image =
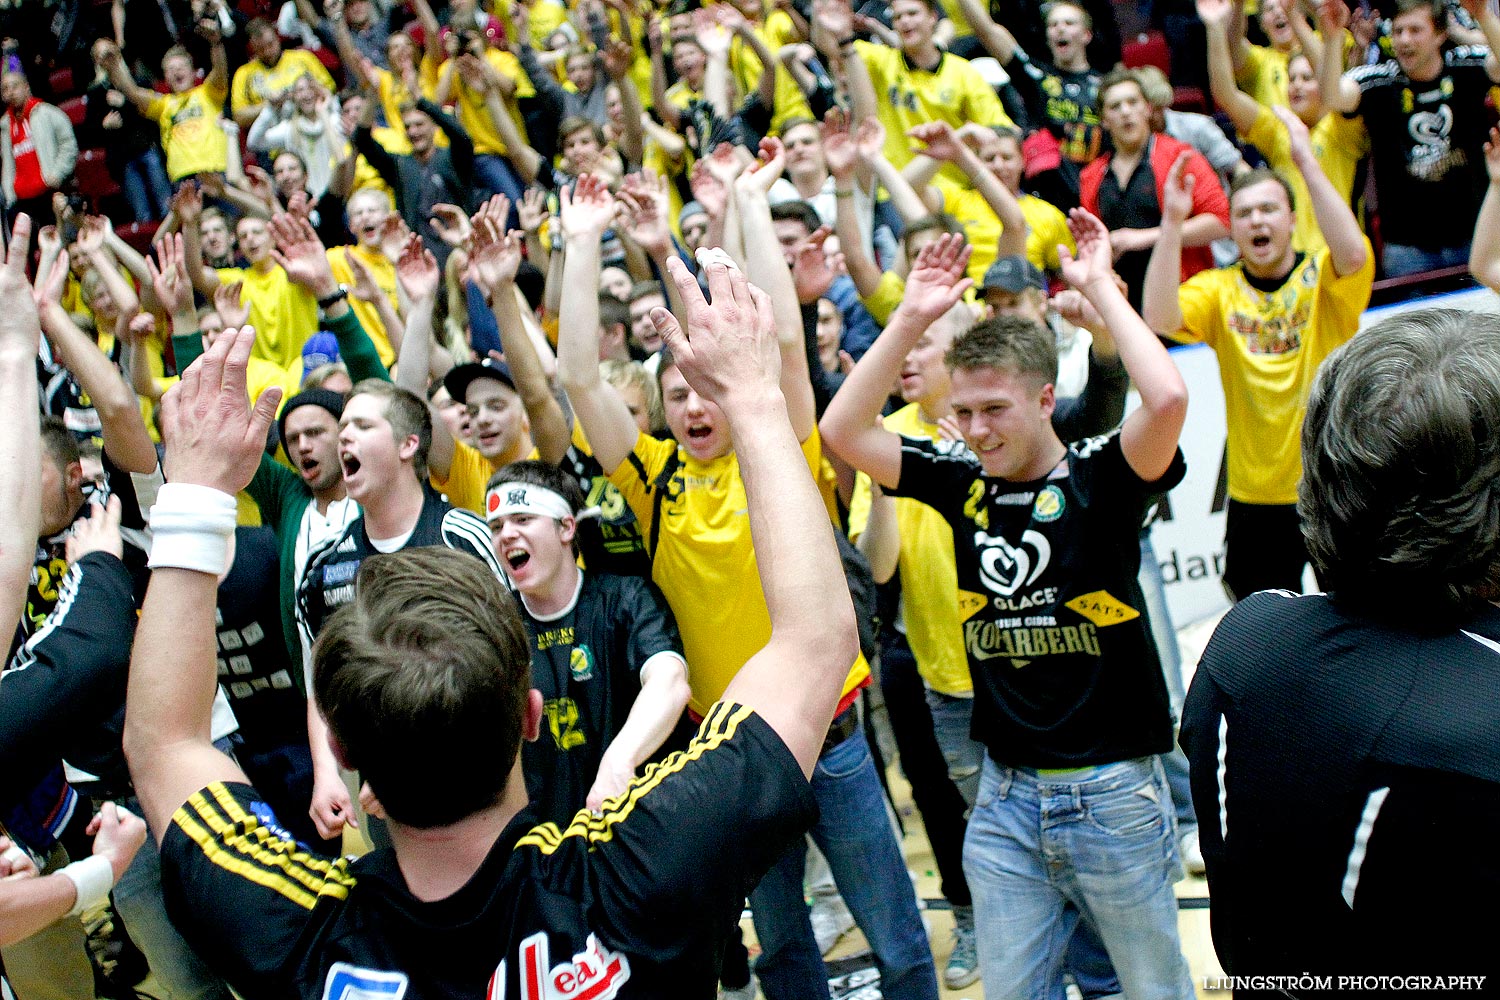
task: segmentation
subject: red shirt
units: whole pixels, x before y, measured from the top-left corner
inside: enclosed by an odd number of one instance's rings
[[[12,108],[6,114],[9,126],[12,154],[15,165],[14,190],[17,199],[35,198],[46,194],[49,189],[44,180],[32,138],[29,119],[32,109],[42,102],[34,97],[29,99],[19,116]]]

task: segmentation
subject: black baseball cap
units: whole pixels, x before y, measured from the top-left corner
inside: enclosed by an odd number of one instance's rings
[[[448,371],[443,380],[443,385],[454,400],[463,403],[467,402],[466,397],[469,386],[478,379],[493,379],[501,382],[514,391],[516,387],[510,371],[504,363],[487,358],[485,360],[456,366]]]
[[[1044,275],[1026,257],[1019,255],[1012,255],[996,259],[985,272],[982,284],[982,290],[998,289],[1013,294],[1019,294],[1027,288],[1035,288],[1046,292],[1047,285]]]

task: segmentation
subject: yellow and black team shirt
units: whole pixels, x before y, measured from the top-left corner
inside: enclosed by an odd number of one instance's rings
[[[394,996],[409,1000],[578,997],[651,998],[713,995],[724,927],[738,918],[746,894],[784,851],[805,834],[816,816],[815,801],[795,759],[773,730],[747,707],[715,704],[688,749],[651,766],[598,815],[580,811],[567,825],[540,822],[528,808],[508,824],[469,883],[444,900],[425,902],[410,894],[391,848],[356,859],[318,859],[291,838],[250,785],[214,783],[195,794],[176,812],[162,842],[162,882],[169,913],[197,952],[244,997],[289,1000]]]
[[[1172,726],[1166,690],[1137,579],[1140,561],[1139,532],[1149,502],[1181,481],[1186,469],[1179,451],[1165,475],[1155,483],[1142,482],[1125,460],[1118,432],[1070,444],[1065,460],[1045,478],[1032,482],[1014,482],[985,476],[978,458],[962,443],[903,436],[899,488],[887,492],[929,504],[952,526],[961,628],[974,688],[973,734],[998,764],[1031,768],[1078,768],[1167,752],[1172,744]]]
[[[655,539],[652,554],[652,580],[662,591],[677,617],[690,670],[690,709],[700,716],[719,699],[739,669],[770,640],[771,625],[752,542],[744,482],[734,452],[705,463],[693,458],[674,441],[662,441],[640,433],[633,451],[610,476],[635,514],[647,539]],[[843,689],[845,701],[870,678],[868,665],[861,654],[852,665]],[[810,471],[817,480],[822,463],[821,441],[816,429],[801,446]]]
[[[153,96],[146,109],[145,117],[157,121],[160,128],[160,143],[166,155],[166,167],[169,176],[173,182],[201,173],[223,173],[227,165],[227,137],[218,124],[228,93],[227,89],[206,82],[181,93]]]
[[[578,539],[584,566],[595,572],[646,577],[650,575],[650,561],[639,521],[619,489],[612,483],[595,457],[579,421],[574,419],[570,446],[559,467],[574,477],[585,497],[586,508],[599,507],[599,517],[580,520],[578,524]]]
[[[1074,178],[1080,168],[1097,157],[1102,150],[1103,134],[1098,111],[1098,93],[1102,75],[1091,68],[1080,72],[1062,70],[1047,62],[1032,59],[1018,47],[1009,67],[1012,83],[1022,98],[1031,128],[1047,128],[1059,142],[1064,161],[1071,163]]]
[[[681,658],[681,640],[669,607],[652,585],[645,579],[590,572],[580,574],[579,587],[568,607],[552,616],[535,615],[519,600],[531,645],[532,684],[544,697],[544,710],[540,738],[522,745],[522,764],[532,808],[543,819],[563,824],[584,806],[604,751],[622,729],[639,692],[643,670],[656,657]]]
[[[995,91],[966,59],[943,52],[937,66],[930,71],[913,65],[900,50],[859,40],[855,42],[855,49],[866,65],[877,98],[877,115],[886,132],[885,155],[898,168],[905,166],[914,156],[907,134],[909,129],[919,124],[936,120],[944,121],[956,128],[970,121],[989,126],[1012,125]],[[954,164],[945,164],[939,175],[961,184],[966,183],[963,173]]]
[[[1216,351],[1224,392],[1228,433],[1228,494],[1237,501],[1258,504],[1295,504],[1301,472],[1300,431],[1315,373],[1327,355],[1354,335],[1371,294],[1375,255],[1366,241],[1366,266],[1348,276],[1337,276],[1326,248],[1316,255],[1299,255],[1291,271],[1279,282],[1258,282],[1244,272],[1242,261],[1225,268],[1199,272],[1178,289],[1183,328],[1170,335],[1180,342],[1202,342]]]

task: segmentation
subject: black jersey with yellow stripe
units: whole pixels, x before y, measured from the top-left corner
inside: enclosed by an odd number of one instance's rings
[[[393,849],[378,850],[357,860],[321,860],[291,838],[248,784],[213,784],[194,795],[177,811],[162,843],[162,880],[170,915],[198,953],[247,1000],[318,1000],[387,997],[397,1000],[541,1000],[554,997],[635,998],[714,997],[724,929],[737,918],[745,896],[780,854],[809,828],[817,812],[811,790],[794,757],[771,728],[750,709],[720,702],[709,713],[689,748],[651,766],[598,814],[580,811],[567,824],[539,823],[528,808],[510,821],[468,883],[446,899],[425,902],[410,894]]]

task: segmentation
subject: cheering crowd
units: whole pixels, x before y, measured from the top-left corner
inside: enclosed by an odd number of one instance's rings
[[[1412,311],[1358,330],[1377,280],[1461,272],[1500,291],[1500,138],[1487,97],[1500,78],[1500,15],[1481,0],[1161,3],[787,0],[388,3],[383,0],[78,4],[53,37],[5,12],[3,170],[7,247],[0,292],[0,611],[16,623],[0,685],[0,975],[19,1000],[129,995],[148,967],[163,998],[827,997],[826,954],[853,925],[865,934],[884,998],[930,998],[979,983],[986,998],[1193,997],[1173,884],[1207,872],[1216,952],[1230,974],[1487,972],[1495,920],[1449,921],[1423,860],[1445,843],[1444,812],[1500,824],[1500,717],[1486,698],[1500,643],[1500,320],[1487,313]],[[1160,500],[1190,475],[1177,444],[1191,407],[1169,343],[1203,343],[1218,357],[1227,419],[1225,587],[1233,601],[1187,692],[1150,529]],[[894,763],[910,781],[955,929],[930,942],[885,782]],[[1140,64],[1126,29],[1165,27],[1176,66]]]

